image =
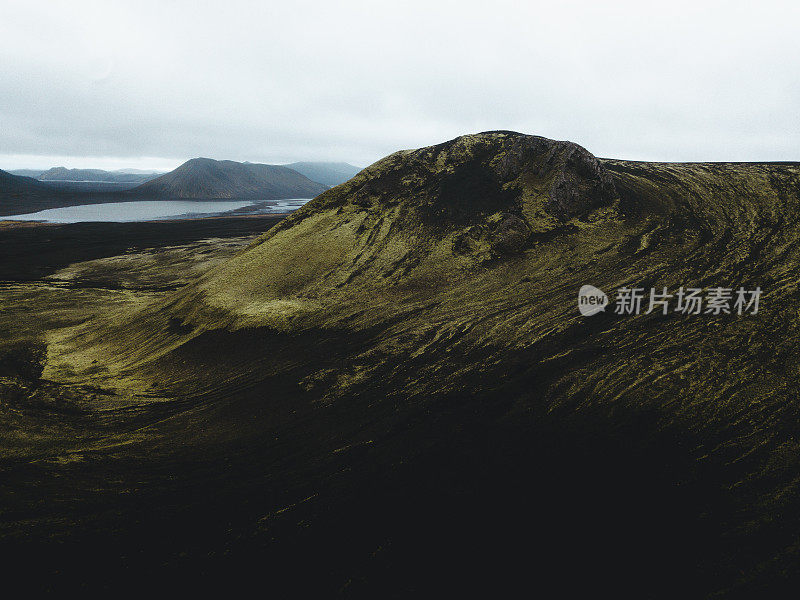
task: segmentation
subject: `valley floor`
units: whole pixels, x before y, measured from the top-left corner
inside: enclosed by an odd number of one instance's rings
[[[172,477],[153,470],[149,460],[125,454],[125,448],[148,437],[139,430],[181,410],[176,398],[156,393],[132,397],[88,385],[67,386],[41,378],[47,351],[46,336],[51,331],[78,325],[110,311],[130,311],[161,298],[247,246],[281,216],[149,223],[52,225],[6,224],[0,228],[0,421],[0,552],[5,580],[37,589],[101,587],[127,571],[123,547],[135,541],[135,518],[130,503],[121,521],[107,513],[122,499],[133,498],[150,477],[163,481]],[[196,463],[196,457],[182,457],[166,467],[181,471]],[[114,563],[105,575],[101,563],[82,564],[84,560],[104,561],[111,546]],[[111,542],[121,526],[126,534]],[[120,448],[127,466],[119,468]],[[128,479],[135,471],[138,484]],[[168,510],[181,510],[178,503]],[[85,519],[97,522],[88,527]]]

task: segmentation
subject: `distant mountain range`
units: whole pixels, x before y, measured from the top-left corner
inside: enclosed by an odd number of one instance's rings
[[[169,173],[161,174],[130,169],[113,171],[94,169],[71,169],[56,167],[46,170],[19,169],[12,172],[0,171],[0,214],[10,215],[69,205],[127,201],[138,199],[249,199],[270,200],[292,198],[312,198],[331,187],[345,182],[361,170],[346,163],[300,162],[289,165],[275,165],[196,158],[188,161]]]
[[[284,165],[302,174],[313,181],[332,187],[345,182],[350,179],[363,169],[346,163],[328,162],[296,162]]]
[[[63,167],[54,167],[47,170],[22,169],[9,172],[14,175],[30,177],[47,184],[52,189],[57,189],[70,192],[83,193],[108,192],[119,192],[128,190],[157,177],[163,173],[155,172],[137,172],[133,170],[125,170],[111,171],[96,169],[70,169]]]
[[[0,193],[18,193],[36,191],[47,191],[47,186],[30,177],[17,175],[1,170],[0,171]]]
[[[125,174],[148,175],[152,175],[157,176],[164,173],[166,171],[155,170],[149,169],[151,170],[143,169],[126,168],[122,169],[118,169],[111,172],[114,173]]]
[[[78,181],[100,180],[106,182],[119,180],[132,181],[128,176],[141,176],[146,179],[151,179],[166,172],[164,171],[135,169],[129,168],[110,171],[98,169],[69,169],[63,166],[46,169],[15,169],[6,171],[14,175],[31,177],[42,180],[62,180],[66,179]]]
[[[188,161],[176,169],[139,186],[132,190],[132,194],[157,198],[227,199],[231,198],[258,199],[311,198],[326,190],[328,186],[311,180],[293,169],[281,166],[251,163],[241,163],[227,160],[219,161],[207,158],[197,158]]]
[[[113,172],[96,169],[68,169],[64,167],[54,167],[38,175],[37,179],[41,181],[68,182],[105,182],[109,183],[113,182],[139,184],[146,182],[157,177],[160,173],[139,174],[120,172]]]
[[[46,170],[42,169],[13,169],[5,172],[13,175],[33,178],[37,178]]]

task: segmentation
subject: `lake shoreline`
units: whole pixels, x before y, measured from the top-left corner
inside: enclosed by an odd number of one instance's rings
[[[281,219],[290,215],[293,211],[288,212],[261,214],[228,214],[207,216],[187,217],[182,216],[171,218],[156,219],[144,221],[130,221],[126,222],[106,221],[86,221],[78,223],[61,223],[42,221],[20,221],[7,219],[7,216],[0,216],[0,231],[22,228],[43,227],[61,227],[70,225],[89,224],[103,225],[126,224],[161,223],[175,223],[233,219],[262,219],[266,217],[270,218],[275,217]]]
[[[35,222],[65,224],[87,222],[112,223],[129,222],[150,222],[168,220],[195,219],[222,217],[270,215],[289,213],[300,208],[311,200],[307,198],[289,198],[280,200],[168,200],[141,200],[134,202],[118,202],[94,203],[46,209],[34,212],[2,216],[0,220],[8,222]]]

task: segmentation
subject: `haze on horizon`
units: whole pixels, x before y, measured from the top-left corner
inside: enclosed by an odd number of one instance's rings
[[[66,167],[169,169],[194,156],[273,163],[307,160],[345,161],[362,167],[398,149],[420,147],[472,132],[503,128],[577,142],[599,156],[644,160],[800,160],[800,35],[800,5],[790,2],[677,2],[650,4],[628,1],[509,2],[417,1],[400,3],[299,1],[295,2],[80,1],[62,2],[0,0],[0,165],[1,169]]]

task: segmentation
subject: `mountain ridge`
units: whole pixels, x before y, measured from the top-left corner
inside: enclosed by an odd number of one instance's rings
[[[11,192],[38,191],[48,189],[44,185],[34,178],[26,176],[16,175],[0,169],[0,194]]]
[[[282,166],[221,160],[200,157],[191,159],[172,171],[134,188],[129,193],[133,195],[169,198],[221,199],[223,198],[262,199],[310,198],[326,190],[327,186],[311,180],[296,171]]]
[[[63,167],[54,167],[42,172],[37,178],[39,181],[48,182],[61,182],[65,181],[74,182],[106,182],[138,184],[151,180],[159,175],[153,174],[137,174],[116,172],[99,169],[71,169]]]

